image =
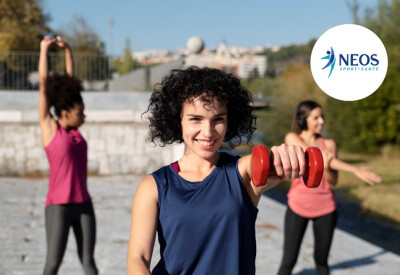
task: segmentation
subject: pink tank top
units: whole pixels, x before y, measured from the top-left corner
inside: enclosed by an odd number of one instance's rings
[[[50,144],[45,147],[45,149],[49,163],[50,168],[49,183],[49,187],[45,206],[58,204],[81,203],[91,199],[87,189],[87,145],[79,130],[72,130],[68,132],[62,127],[58,125],[56,133]]]
[[[323,175],[320,185],[316,188],[308,188],[305,186],[302,178],[296,179],[293,180],[290,189],[288,193],[288,204],[292,211],[301,216],[308,218],[313,218],[321,216],[328,214],[332,212],[336,209],[336,203],[333,191],[325,177]],[[327,149],[323,138],[320,138],[321,144],[321,151],[327,151]]]

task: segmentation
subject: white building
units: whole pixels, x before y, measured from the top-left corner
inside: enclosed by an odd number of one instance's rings
[[[267,71],[267,57],[265,56],[250,55],[246,55],[241,58],[240,58],[238,63],[237,74],[239,78],[247,78],[251,77],[254,72],[257,71],[258,75],[261,77],[265,76]]]
[[[151,50],[140,52],[134,52],[132,56],[142,64],[166,63],[177,59],[177,57],[184,57],[186,67],[193,65],[200,67],[210,67],[220,69],[234,74],[240,78],[248,78],[254,76],[255,71],[257,71],[258,76],[261,77],[265,76],[267,71],[267,57],[264,55],[256,55],[263,52],[264,47],[228,47],[227,42],[222,42],[217,49],[205,49],[204,41],[200,37],[194,36],[188,39],[186,49],[180,49],[175,52],[159,50],[160,51]]]
[[[240,78],[249,78],[257,71],[258,76],[261,77],[265,76],[267,71],[267,57],[263,55],[257,55],[254,53],[259,53],[262,49],[259,47],[248,48],[240,47],[233,47],[229,48],[226,42],[222,42],[215,52],[207,51],[203,51],[204,43],[199,37],[191,37],[188,42],[188,49],[189,53],[186,58],[185,61],[186,66],[195,65],[201,67],[207,66],[223,70],[227,72],[231,72]]]

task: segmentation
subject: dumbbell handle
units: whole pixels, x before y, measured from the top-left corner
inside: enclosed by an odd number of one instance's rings
[[[252,152],[251,161],[251,178],[254,185],[259,186],[265,185],[268,179],[270,169],[274,167],[270,165],[270,157],[269,152],[267,147],[263,145],[255,145]],[[317,147],[308,147],[305,152],[306,166],[306,170],[303,177],[303,181],[305,185],[309,188],[313,188],[318,187],[321,181],[323,173],[324,167],[322,155],[320,149]]]

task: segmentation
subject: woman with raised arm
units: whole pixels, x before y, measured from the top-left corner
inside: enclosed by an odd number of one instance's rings
[[[160,243],[161,258],[152,271],[152,274],[255,274],[256,241],[255,234],[255,223],[258,211],[257,206],[263,191],[273,187],[285,178],[296,178],[302,176],[305,170],[305,157],[302,149],[298,146],[275,146],[270,149],[276,175],[271,173],[265,185],[258,187],[251,182],[251,155],[241,157],[221,152],[220,147],[224,141],[233,148],[241,143],[243,138],[248,144],[255,130],[255,119],[252,113],[252,95],[241,86],[239,80],[231,74],[227,74],[216,69],[191,67],[183,70],[173,70],[153,92],[148,109],[150,124],[150,141],[160,141],[162,146],[176,142],[184,144],[184,153],[179,160],[159,169],[143,179],[137,189],[133,200],[131,229],[127,260],[128,274],[150,274],[150,267],[156,232]]]
[[[314,243],[314,258],[316,265],[316,272],[318,275],[325,274],[329,274],[328,259],[329,252],[337,219],[336,203],[333,191],[331,187],[337,184],[338,171],[343,171],[352,173],[365,182],[371,185],[381,182],[381,178],[376,174],[365,168],[360,168],[342,161],[337,156],[336,142],[332,139],[326,139],[321,136],[325,121],[322,108],[319,104],[313,101],[307,100],[299,103],[292,124],[292,132],[288,133],[285,138],[285,143],[289,145],[294,145],[301,146],[305,151],[309,146],[319,147],[323,153],[324,161],[324,173],[320,185],[314,189],[309,189],[305,187],[303,181],[298,179],[293,179],[288,195],[288,206],[285,217],[284,244],[283,254],[278,275],[290,274],[296,263],[302,240],[309,220],[313,221]]]
[[[39,123],[41,130],[41,138],[50,166],[48,191],[45,206],[45,217],[47,248],[46,262],[43,274],[57,274],[60,265],[66,248],[70,226],[72,227],[76,238],[78,255],[86,275],[98,273],[94,258],[94,251],[96,236],[96,224],[94,211],[89,193],[87,189],[87,145],[85,140],[78,129],[84,122],[84,103],[80,93],[83,89],[80,80],[73,76],[73,60],[70,46],[59,37],[52,38],[45,36],[40,45],[39,70]],[[50,47],[57,47],[65,51],[65,57],[66,75],[56,75],[48,76],[48,52]],[[50,112],[50,107],[54,107],[56,118]]]

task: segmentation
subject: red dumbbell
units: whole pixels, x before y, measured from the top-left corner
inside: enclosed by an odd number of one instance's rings
[[[267,181],[269,173],[270,167],[270,156],[267,147],[263,145],[256,145],[253,149],[251,159],[251,178],[254,185],[258,186],[265,185]],[[322,155],[320,149],[317,147],[308,147],[305,152],[306,165],[306,169],[305,173],[303,177],[304,184],[309,188],[313,188],[318,187],[321,181],[323,173],[324,167]]]

